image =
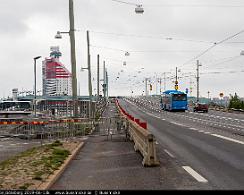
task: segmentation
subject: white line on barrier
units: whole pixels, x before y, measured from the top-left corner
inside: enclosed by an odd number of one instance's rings
[[[195,178],[198,182],[207,183],[208,181],[203,177],[191,168],[192,167],[186,166],[182,166],[182,168],[188,172],[191,176]]]

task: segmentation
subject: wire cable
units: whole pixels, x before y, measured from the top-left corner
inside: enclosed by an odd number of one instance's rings
[[[226,41],[231,39],[235,37],[244,32],[244,30],[243,30],[239,31],[239,32],[232,35],[218,42],[216,42],[211,46],[196,56],[189,60],[184,63],[180,67],[185,65],[189,63],[194,60],[195,60],[200,57],[206,53],[211,50],[218,45],[219,45],[225,42]]]
[[[178,38],[167,37],[164,35],[160,34],[156,36],[152,35],[144,35],[132,34],[116,33],[108,32],[94,31],[90,31],[90,32],[98,34],[103,34],[107,35],[120,36],[128,37],[141,38],[160,39],[160,40],[175,41],[173,40],[180,41],[192,42],[205,43],[215,43],[212,41],[195,40],[188,39]],[[164,36],[166,37],[161,37]]]
[[[123,4],[134,5],[139,5],[134,3],[128,2],[117,0],[110,0],[112,1]]]

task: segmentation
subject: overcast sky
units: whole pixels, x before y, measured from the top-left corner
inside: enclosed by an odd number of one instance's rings
[[[145,89],[144,81],[146,77],[150,78],[153,85],[152,93],[156,93],[155,77],[162,78],[162,91],[164,87],[164,72],[166,72],[166,89],[173,89],[176,66],[180,70],[178,74],[179,78],[179,89],[184,91],[192,85],[193,89],[192,95],[196,95],[196,60],[200,60],[200,96],[207,96],[208,90],[211,97],[218,97],[221,91],[227,96],[236,93],[244,98],[244,56],[239,55],[244,48],[244,32],[214,47],[198,58],[195,58],[213,45],[243,30],[244,6],[244,0],[136,0],[125,1],[142,4],[145,11],[143,14],[136,14],[134,5],[121,4],[110,0],[74,0],[76,48],[78,87],[81,95],[88,95],[87,80],[87,71],[80,72],[80,68],[87,66],[86,30],[90,31],[93,85],[94,95],[96,87],[96,55],[101,54],[101,78],[102,76],[102,61],[106,61],[109,77],[109,95],[130,95],[132,90],[135,95],[141,95]],[[41,75],[41,61],[50,55],[50,46],[59,46],[63,56],[59,59],[71,71],[69,35],[64,35],[62,40],[53,39],[57,31],[69,31],[69,25],[68,0],[0,0],[0,82],[0,97],[11,96],[12,87],[20,90],[33,90],[34,81],[33,57],[41,55],[42,59],[37,61],[37,88],[41,89],[42,84]],[[129,52],[131,56],[125,56],[125,51]],[[125,60],[127,65],[122,65]],[[157,87],[159,94],[159,83]]]

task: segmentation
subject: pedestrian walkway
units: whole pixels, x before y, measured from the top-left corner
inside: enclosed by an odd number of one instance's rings
[[[192,178],[184,173],[184,170],[179,167],[163,150],[161,147],[156,149],[160,160],[160,166],[156,167],[142,167],[142,157],[140,153],[134,151],[134,143],[125,139],[125,134],[120,134],[120,132],[113,131],[114,135],[111,137],[106,137],[106,128],[95,132],[85,140],[85,145],[70,164],[61,176],[51,188],[51,190],[155,190],[178,189],[192,189]],[[116,115],[116,108],[114,104],[110,104],[104,113],[103,117],[110,117]]]
[[[148,168],[142,167],[142,157],[139,153],[134,151],[134,145],[131,141],[126,141],[124,134],[113,135],[112,138],[105,136],[99,136],[99,133],[94,132],[98,136],[92,136],[87,139],[85,145],[63,174],[59,180],[53,185],[51,189],[63,190],[70,189],[76,190],[81,189],[89,189],[93,190],[110,189],[159,189],[160,185],[160,174],[159,167]],[[116,114],[116,109],[114,104],[110,104],[104,113],[104,116],[107,117]]]

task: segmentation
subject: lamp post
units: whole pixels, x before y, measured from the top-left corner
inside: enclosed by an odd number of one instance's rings
[[[36,118],[36,60],[42,57],[40,56],[38,56],[34,58],[34,115]]]
[[[60,39],[62,38],[61,34],[64,33],[68,33],[70,37],[71,53],[72,74],[72,97],[74,105],[73,116],[76,117],[78,116],[77,93],[77,85],[76,68],[76,63],[75,46],[75,37],[74,30],[75,32],[74,23],[74,15],[73,4],[73,0],[69,0],[69,14],[70,28],[69,32],[60,32],[59,30],[55,36],[56,39]]]

